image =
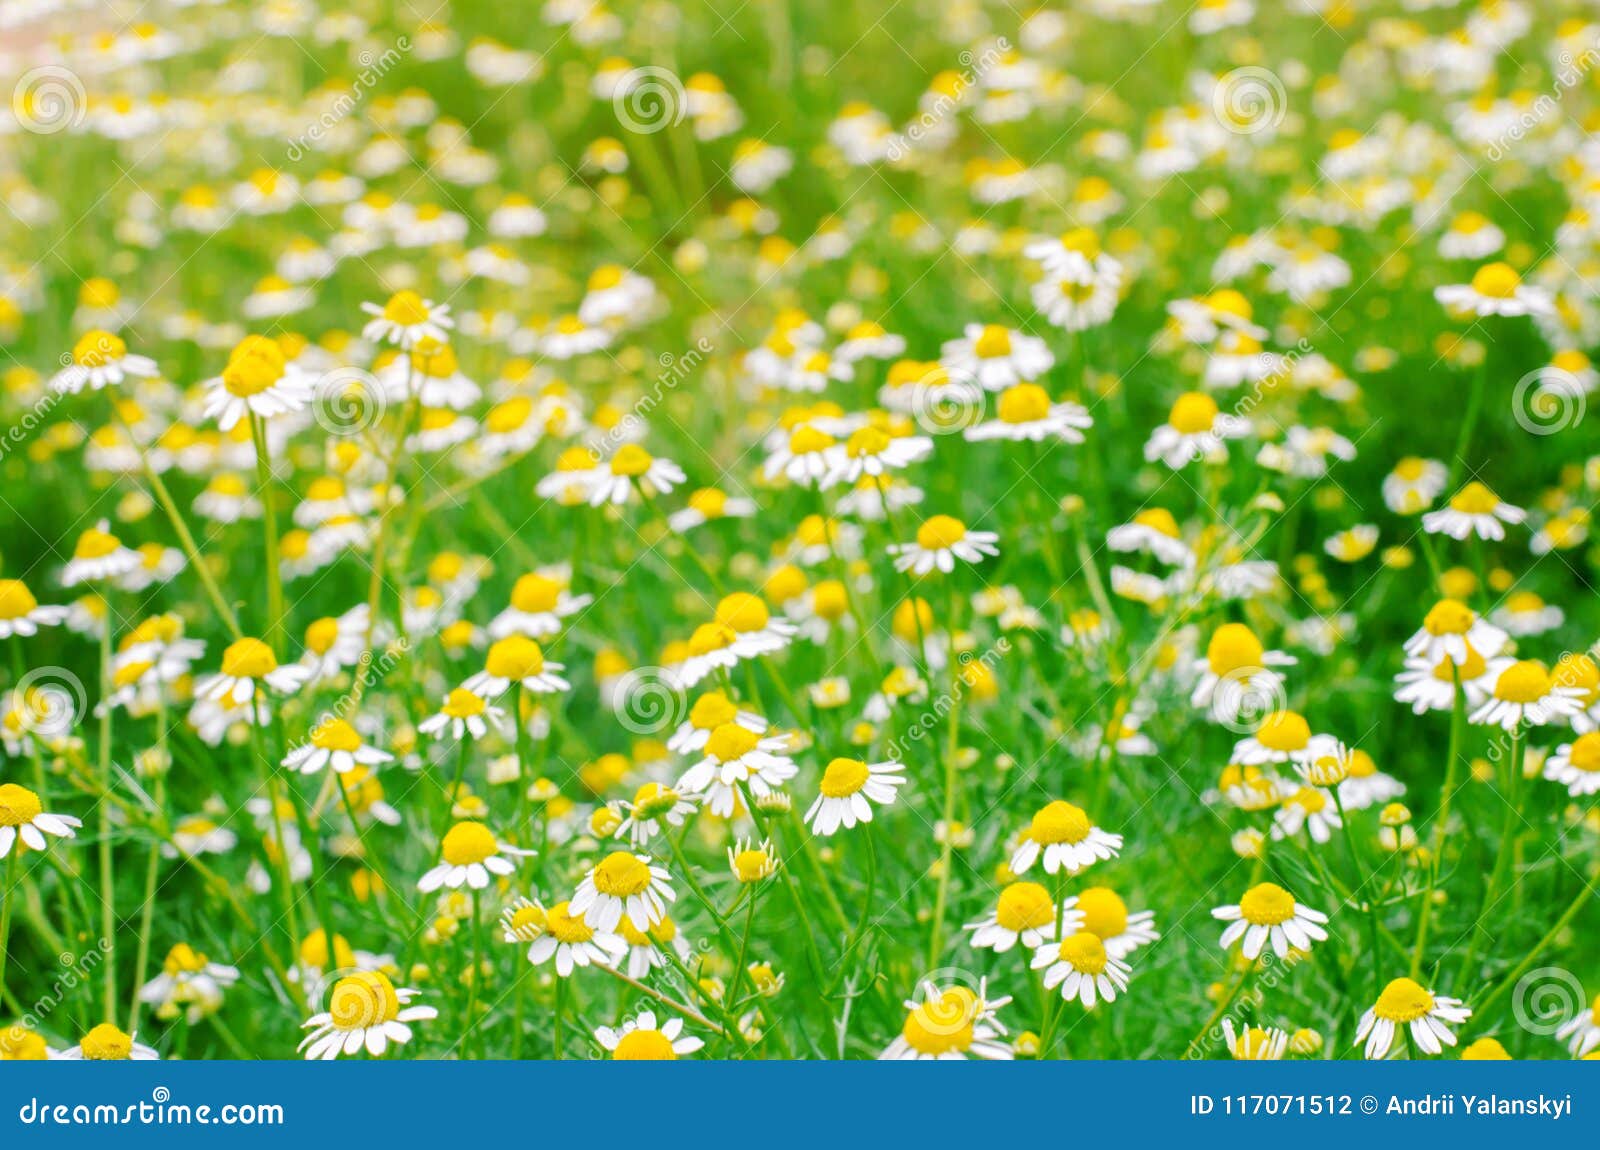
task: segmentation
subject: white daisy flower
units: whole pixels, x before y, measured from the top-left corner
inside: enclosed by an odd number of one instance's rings
[[[348,772],[359,766],[373,766],[394,760],[392,755],[366,744],[354,727],[343,719],[329,716],[312,728],[307,741],[291,750],[282,761],[282,766],[308,775],[316,773],[329,766],[339,775]]]
[[[1506,537],[1502,523],[1521,524],[1527,516],[1524,510],[1504,502],[1484,484],[1473,480],[1450,499],[1446,507],[1423,514],[1423,528],[1430,533],[1447,535],[1458,540],[1466,540],[1472,533],[1485,540],[1498,541]]]
[[[468,820],[454,823],[441,840],[441,862],[423,874],[417,884],[417,890],[427,894],[443,886],[456,890],[465,885],[473,890],[482,890],[489,885],[491,875],[504,877],[514,873],[515,865],[506,855],[517,857],[529,856],[537,852],[512,848],[499,843],[491,830],[482,823]]]
[[[1019,944],[1030,951],[1055,937],[1057,926],[1056,908],[1052,895],[1045,887],[1035,882],[1015,881],[1002,888],[994,910],[979,921],[965,925],[964,929],[972,932],[971,944],[974,948],[991,950],[998,954],[1007,952]]]
[[[613,851],[594,865],[584,877],[569,903],[571,914],[582,916],[586,924],[602,932],[613,933],[624,916],[639,931],[647,930],[666,916],[667,905],[676,899],[665,868],[653,865],[649,856],[626,851]]]
[[[776,792],[797,773],[797,767],[787,754],[788,736],[765,737],[735,722],[722,724],[712,732],[703,749],[703,757],[686,771],[677,783],[677,789],[686,794],[704,797],[705,804],[712,814],[725,818],[732,816],[746,788],[754,801]]]
[[[40,853],[46,849],[46,835],[69,839],[75,837],[75,830],[83,825],[80,819],[43,811],[40,796],[33,791],[16,783],[0,784],[0,859],[8,858],[16,843],[19,854],[29,849]]]
[[[396,988],[382,971],[368,970],[342,977],[331,987],[328,1010],[314,1015],[302,1025],[310,1031],[297,1048],[305,1051],[306,1060],[332,1060],[342,1055],[351,1056],[364,1049],[371,1057],[381,1057],[391,1044],[404,1045],[413,1037],[411,1023],[437,1018],[437,1010],[429,1006],[413,1006],[409,1003],[420,992],[411,988]]]
[[[465,689],[487,698],[497,698],[515,684],[534,693],[557,693],[570,689],[570,683],[559,674],[565,669],[563,664],[546,661],[539,643],[523,635],[512,634],[491,644],[485,659],[484,669],[467,679],[463,685]]]
[[[1123,836],[1106,832],[1092,823],[1084,810],[1063,800],[1054,800],[1038,811],[1010,860],[1010,868],[1014,874],[1023,875],[1042,857],[1045,873],[1055,874],[1061,871],[1073,876],[1095,863],[1116,857],[1123,844]]]
[[[987,391],[1001,391],[1018,383],[1034,381],[1054,366],[1054,357],[1043,340],[999,325],[967,324],[962,338],[945,343],[941,349],[940,362],[952,378],[972,381]]]
[[[1229,923],[1219,941],[1224,950],[1243,939],[1242,955],[1253,962],[1269,944],[1277,958],[1286,958],[1291,949],[1309,952],[1313,943],[1324,941],[1329,937],[1323,925],[1329,920],[1326,914],[1298,903],[1290,893],[1274,883],[1264,882],[1253,886],[1246,891],[1239,904],[1219,906],[1211,911],[1213,918]]]
[[[969,530],[963,522],[948,515],[935,515],[922,522],[912,543],[890,544],[886,551],[895,558],[895,569],[923,576],[935,570],[950,574],[958,561],[974,564],[982,562],[984,558],[998,555],[998,533]]]
[[[857,759],[835,758],[828,765],[819,784],[819,795],[805,813],[804,821],[809,824],[814,834],[825,837],[834,834],[841,826],[847,829],[872,821],[874,805],[885,806],[894,802],[897,788],[905,784],[904,765],[890,761],[869,764]]]
[[[682,1055],[693,1053],[704,1045],[700,1038],[682,1035],[683,1019],[671,1018],[658,1028],[656,1016],[652,1010],[644,1009],[636,1016],[625,1020],[619,1028],[602,1026],[595,1029],[595,1040],[608,1052],[613,1060],[673,1060]]]
[[[1118,994],[1126,990],[1131,972],[1127,964],[1109,954],[1102,940],[1088,930],[1064,935],[1059,943],[1050,940],[1037,948],[1030,963],[1031,969],[1043,971],[1043,984],[1046,992],[1059,987],[1062,998],[1068,1002],[1076,1000],[1086,1009],[1092,1009],[1098,1001],[1113,1002]]]
[[[551,906],[546,912],[543,933],[531,943],[527,953],[528,961],[537,966],[553,960],[559,977],[569,977],[576,968],[594,965],[610,966],[616,963],[626,951],[627,943],[619,935],[598,931],[587,924],[582,916],[572,912],[568,902],[564,901]]]
[[[1456,1037],[1449,1027],[1465,1022],[1473,1012],[1458,999],[1436,995],[1408,977],[1392,980],[1381,993],[1376,1004],[1362,1015],[1357,1030],[1355,1046],[1364,1046],[1364,1058],[1382,1060],[1389,1052],[1399,1029],[1408,1026],[1412,1042],[1425,1054],[1439,1054],[1445,1045],[1456,1046]]]
[[[363,339],[390,343],[409,350],[425,338],[440,343],[448,341],[448,332],[454,325],[448,304],[437,304],[410,290],[403,290],[393,294],[383,306],[364,301],[362,310],[374,317],[363,327]]]
[[[70,354],[70,362],[51,378],[50,387],[59,394],[75,394],[88,387],[96,391],[120,384],[127,378],[152,379],[159,375],[157,364],[148,357],[129,353],[125,341],[112,332],[95,329],[79,338]]]

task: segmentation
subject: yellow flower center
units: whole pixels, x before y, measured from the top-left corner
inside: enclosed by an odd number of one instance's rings
[[[675,1060],[676,1056],[669,1039],[659,1030],[634,1029],[621,1037],[612,1054],[613,1060]]]
[[[81,534],[75,546],[74,559],[96,559],[103,558],[117,551],[121,546],[120,540],[115,536],[98,528],[91,528]]]
[[[1467,633],[1476,619],[1476,613],[1465,604],[1455,599],[1443,599],[1431,608],[1424,620],[1424,628],[1430,634],[1436,636]]]
[[[329,1011],[333,1024],[342,1031],[375,1026],[395,1019],[401,1007],[395,988],[386,975],[378,971],[362,971],[337,980],[330,994]]]
[[[755,748],[761,739],[759,735],[735,723],[724,723],[715,728],[707,740],[705,751],[707,755],[723,762],[736,760]]]
[[[770,617],[767,607],[759,597],[744,591],[725,596],[719,603],[714,614],[716,622],[739,633],[748,633],[760,631],[766,627]]]
[[[1256,740],[1269,749],[1278,752],[1290,752],[1302,749],[1309,743],[1311,733],[1307,722],[1297,711],[1281,710],[1268,715],[1262,722],[1256,733]]]
[[[507,434],[521,428],[527,421],[532,411],[532,400],[526,396],[515,396],[492,407],[485,417],[485,427],[493,434]],[[592,466],[594,461],[585,448],[573,448],[564,453],[557,465],[558,470],[585,470]]]
[[[222,673],[228,677],[253,679],[263,677],[277,668],[278,663],[270,647],[264,641],[246,636],[234,642],[225,650],[222,659]]]
[[[1049,925],[1053,922],[1055,907],[1051,895],[1042,885],[1030,882],[1015,882],[1003,889],[999,898],[996,913],[996,921],[1003,929],[1013,932],[1019,932],[1026,929],[1039,929]]]
[[[1433,1010],[1435,1003],[1433,995],[1419,984],[1408,977],[1401,977],[1390,982],[1381,993],[1373,1011],[1378,1017],[1397,1023],[1409,1023],[1425,1016]]]
[[[1030,837],[1039,845],[1060,844],[1075,844],[1087,838],[1093,826],[1084,809],[1062,800],[1057,800],[1048,804],[1036,813],[1030,823]]]
[[[544,660],[541,648],[537,642],[521,635],[513,635],[493,643],[486,657],[485,669],[491,676],[519,681],[542,674],[544,667]]]
[[[772,863],[769,855],[764,848],[748,848],[736,854],[733,861],[733,868],[739,881],[747,883],[758,881],[770,872]]]
[[[411,365],[423,376],[435,379],[447,379],[454,376],[458,370],[458,362],[454,350],[448,345],[432,338],[420,340],[410,355]]]
[[[789,440],[789,450],[794,456],[817,453],[832,447],[836,441],[833,437],[807,424],[802,424],[791,432]]]
[[[1031,383],[1020,383],[1005,390],[1000,396],[998,402],[998,414],[1002,422],[1015,425],[1040,421],[1048,417],[1050,408],[1050,397],[1043,387]]]
[[[16,619],[27,615],[37,607],[37,601],[25,583],[19,580],[9,579],[0,579],[0,619]]]
[[[977,1004],[974,996],[963,988],[954,988],[945,992],[937,999],[920,1004],[910,1012],[903,1027],[902,1036],[911,1047],[919,1053],[933,1055],[966,1051],[973,1042],[973,1026],[976,1020]]]
[[[871,776],[866,763],[860,760],[844,758],[835,758],[827,765],[820,784],[820,790],[823,796],[831,798],[848,797],[860,792]]]
[[[1077,908],[1085,915],[1082,929],[1104,940],[1116,937],[1126,930],[1128,922],[1128,912],[1125,902],[1109,887],[1092,887],[1084,890],[1079,894]]]
[[[965,538],[967,529],[961,521],[946,515],[935,515],[924,521],[917,531],[916,540],[918,546],[924,550],[931,551],[946,549]]]
[[[689,719],[692,725],[698,730],[713,730],[724,724],[732,723],[737,713],[735,705],[720,691],[709,691],[699,697],[691,708]]]
[[[850,436],[846,443],[846,452],[852,459],[878,455],[887,449],[892,441],[890,436],[880,428],[869,426],[859,429]]]
[[[1511,266],[1503,262],[1495,262],[1479,268],[1472,278],[1472,289],[1482,296],[1501,299],[1512,298],[1521,285],[1521,277]]]
[[[1435,678],[1447,683],[1456,683],[1457,677],[1464,682],[1474,679],[1484,674],[1487,666],[1486,660],[1468,643],[1465,660],[1458,666],[1448,657],[1443,658],[1435,668],[1433,674]]]
[[[408,327],[423,323],[428,319],[429,313],[423,299],[416,291],[403,290],[393,294],[384,307],[383,317],[392,323]]]
[[[171,948],[163,964],[164,971],[170,976],[181,974],[193,974],[201,971],[209,964],[208,956],[196,951],[188,943],[178,943]]]
[[[442,709],[443,713],[453,718],[464,719],[485,713],[486,703],[482,698],[472,691],[459,687],[452,689]]]
[[[645,474],[653,462],[651,455],[643,447],[629,443],[620,447],[610,462],[610,469],[614,475],[632,478],[636,478]]]
[[[1262,643],[1248,626],[1237,623],[1228,623],[1218,628],[1210,638],[1207,648],[1207,659],[1210,670],[1220,678],[1244,669],[1257,670],[1263,668],[1265,651]]]
[[[1588,773],[1600,772],[1600,732],[1591,731],[1578,737],[1573,743],[1569,752],[1569,764],[1576,769]]]
[[[339,635],[339,624],[337,618],[325,617],[315,621],[306,628],[305,641],[308,649],[317,654],[324,654],[331,649]]]
[[[974,344],[974,353],[981,358],[1001,358],[1011,354],[1012,344],[1010,332],[1004,327],[997,325],[985,325],[981,333]]]
[[[546,915],[546,926],[549,933],[560,943],[570,944],[586,942],[593,938],[595,932],[584,923],[581,917],[575,917],[571,914],[569,902],[563,901],[550,908]]]
[[[87,368],[99,368],[122,359],[126,354],[126,344],[118,335],[98,329],[87,333],[77,341],[72,352],[73,361],[78,365]]]
[[[276,341],[260,335],[249,335],[235,347],[222,374],[223,386],[232,395],[243,398],[254,396],[268,390],[283,377],[286,367],[286,361],[282,350]]]
[[[1268,882],[1251,887],[1243,896],[1239,905],[1242,917],[1252,925],[1265,926],[1278,925],[1294,917],[1296,910],[1296,901],[1288,892],[1276,884]]]
[[[688,506],[693,510],[709,520],[721,518],[725,513],[727,494],[716,488],[701,488],[693,492],[688,499]]]
[[[1106,969],[1109,959],[1101,937],[1084,930],[1062,939],[1058,949],[1059,958],[1081,974],[1099,975]]]
[[[327,750],[352,752],[360,748],[362,742],[359,735],[351,724],[339,718],[329,718],[311,731],[311,741],[314,746]]]
[[[1215,401],[1208,395],[1198,392],[1187,392],[1180,396],[1174,404],[1169,414],[1168,424],[1181,434],[1191,435],[1210,431],[1214,425],[1219,410]]]
[[[510,602],[517,611],[530,614],[554,611],[558,603],[562,587],[557,581],[536,573],[529,573],[520,577],[514,586]]]
[[[1546,668],[1538,661],[1524,660],[1515,663],[1502,672],[1496,682],[1493,693],[1496,698],[1510,703],[1527,704],[1543,698],[1550,692],[1554,684]]]
[[[463,821],[453,825],[445,835],[442,843],[441,854],[444,861],[453,866],[466,866],[476,863],[480,863],[496,854],[498,849],[494,835],[485,824],[472,821]]]
[[[83,1056],[86,1060],[103,1061],[117,1061],[126,1060],[130,1057],[133,1043],[132,1037],[108,1022],[95,1027],[85,1035],[80,1045]]]
[[[622,898],[640,894],[648,888],[651,878],[649,867],[635,855],[626,851],[618,851],[610,854],[596,865],[593,874],[594,885],[600,893]]]
[[[1452,509],[1467,515],[1489,515],[1501,504],[1498,496],[1484,484],[1475,481],[1467,484],[1448,502]]]
[[[42,812],[42,805],[38,795],[34,792],[17,784],[0,784],[0,826],[18,827],[26,825]]]
[[[732,628],[717,622],[711,622],[698,626],[687,644],[692,655],[702,655],[727,648],[736,640],[737,636]]]

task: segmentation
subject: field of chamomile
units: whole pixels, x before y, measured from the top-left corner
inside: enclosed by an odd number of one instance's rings
[[[1600,11],[1578,0],[729,0],[0,0],[0,1059],[1558,1059],[1600,1056],[1600,557],[1600,473],[1600,143]]]

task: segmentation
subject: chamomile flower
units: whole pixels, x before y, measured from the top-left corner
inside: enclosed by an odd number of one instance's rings
[[[227,701],[240,707],[265,694],[259,689],[262,684],[283,695],[294,695],[311,677],[311,670],[299,664],[279,664],[271,648],[260,639],[244,637],[229,645],[223,653],[220,671],[200,678],[195,685],[196,700]]]
[[[1283,799],[1282,804],[1274,815],[1272,833],[1274,839],[1293,838],[1303,830],[1308,833],[1313,842],[1320,844],[1328,842],[1335,831],[1343,828],[1342,819],[1335,803],[1327,789],[1317,786],[1307,785],[1294,790]]]
[[[1193,552],[1183,540],[1179,526],[1170,511],[1161,507],[1151,507],[1138,512],[1131,521],[1112,528],[1106,534],[1107,547],[1116,552],[1150,554],[1161,562],[1173,565],[1186,565],[1193,562]]]
[[[704,1045],[702,1039],[682,1034],[683,1019],[673,1018],[658,1027],[655,1012],[645,1008],[637,1016],[628,1018],[617,1028],[602,1026],[595,1029],[595,1039],[613,1060],[644,1060],[669,1061],[698,1050]]]
[[[704,524],[726,519],[744,519],[753,517],[758,509],[754,500],[740,497],[731,497],[718,487],[699,488],[691,493],[686,507],[671,514],[668,518],[669,527],[675,532],[685,533]]]
[[[39,853],[46,849],[46,836],[71,839],[83,822],[75,817],[44,812],[39,794],[16,783],[0,784],[0,860],[10,856],[15,843],[19,854],[30,849]]]
[[[1565,614],[1560,607],[1547,603],[1533,591],[1522,590],[1511,593],[1492,614],[1493,621],[1514,637],[1523,638],[1539,635],[1560,627],[1565,620]]]
[[[787,735],[763,736],[736,722],[720,724],[712,731],[703,748],[703,757],[686,771],[677,783],[677,789],[686,794],[703,797],[708,811],[720,817],[731,817],[746,788],[754,800],[759,800],[775,792],[797,773],[797,767],[785,752],[789,742]]]
[[[631,801],[620,803],[624,816],[614,832],[618,838],[626,838],[637,847],[643,847],[659,832],[665,832],[666,828],[682,826],[687,816],[697,810],[697,804],[671,787],[652,780],[640,786]]]
[[[1382,485],[1382,493],[1385,504],[1394,513],[1404,515],[1416,514],[1429,508],[1443,491],[1448,482],[1448,469],[1440,461],[1412,456],[1403,458],[1385,478]]]
[[[1474,533],[1483,540],[1498,541],[1505,537],[1504,524],[1521,524],[1527,516],[1524,510],[1504,502],[1484,484],[1473,480],[1453,496],[1444,508],[1424,514],[1422,520],[1424,529],[1430,533],[1447,535],[1458,540],[1464,540]]]
[[[993,912],[976,922],[967,924],[964,929],[972,932],[971,945],[976,948],[992,950],[998,954],[1007,952],[1019,944],[1030,951],[1055,937],[1057,926],[1057,910],[1052,895],[1043,885],[1028,881],[1016,881],[1008,884],[1002,889]]]
[[[492,643],[485,658],[484,669],[467,679],[463,685],[465,689],[488,699],[498,698],[514,684],[536,694],[558,693],[570,689],[570,683],[559,674],[565,669],[563,664],[547,661],[539,644],[523,635],[514,634]]]
[[[155,1006],[158,1018],[175,1018],[181,1013],[192,1026],[221,1007],[225,990],[240,978],[240,971],[235,967],[210,961],[208,957],[184,943],[178,943],[170,949],[162,965],[162,972],[139,989],[139,1001]]]
[[[1093,425],[1093,419],[1082,405],[1071,402],[1052,402],[1044,388],[1032,383],[1017,383],[1002,391],[997,402],[997,419],[979,423],[964,430],[963,435],[969,441],[1001,440],[1039,442],[1052,439],[1075,444],[1084,442],[1083,431]]]
[[[59,394],[77,394],[87,387],[97,391],[109,386],[116,386],[129,379],[153,379],[159,374],[155,362],[148,357],[130,353],[124,340],[110,331],[95,329],[79,337],[70,354],[70,362],[51,378],[50,385]]]
[[[363,602],[338,616],[326,616],[315,620],[307,626],[304,636],[306,649],[299,662],[311,672],[313,681],[328,680],[344,670],[358,665],[367,648],[367,642],[371,632],[368,607]]]
[[[405,1045],[414,1036],[410,1023],[437,1018],[437,1008],[410,1004],[419,991],[411,988],[397,988],[382,971],[368,970],[345,976],[336,981],[329,992],[328,1009],[313,1015],[303,1024],[310,1032],[299,1045],[307,1060],[333,1060],[341,1055],[352,1056],[364,1049],[371,1057],[381,1057],[391,1045]]]
[[[121,1030],[111,1023],[102,1023],[91,1029],[77,1045],[64,1049],[56,1057],[66,1060],[105,1061],[146,1061],[159,1060],[159,1054],[152,1047],[136,1042],[136,1037]]]
[[[1232,757],[1234,762],[1246,765],[1270,763],[1286,763],[1304,757],[1314,746],[1314,738],[1306,718],[1294,710],[1279,709],[1264,715],[1252,735],[1236,743]]]
[[[1112,1002],[1127,988],[1131,972],[1128,965],[1110,954],[1099,936],[1085,930],[1064,934],[1060,941],[1048,941],[1037,948],[1030,963],[1032,969],[1043,971],[1043,986],[1047,992],[1059,988],[1062,999],[1069,1002],[1076,1000],[1086,1009],[1093,1009],[1098,1001]]]
[[[1215,400],[1204,392],[1188,392],[1178,397],[1170,411],[1167,423],[1157,427],[1145,444],[1144,457],[1150,461],[1160,460],[1176,471],[1197,459],[1212,462],[1225,457],[1226,441],[1241,438],[1249,432],[1249,422],[1237,416],[1221,413]]]
[[[932,440],[926,436],[910,434],[894,435],[876,425],[868,425],[853,432],[847,440],[833,449],[830,469],[819,484],[826,489],[840,483],[855,483],[864,477],[876,478],[895,470],[900,470],[930,455],[933,449]]]
[[[905,784],[904,765],[892,761],[869,763],[856,759],[834,758],[826,767],[819,785],[819,795],[806,812],[804,819],[815,834],[826,837],[835,833],[841,826],[847,829],[872,821],[874,806],[886,806],[894,801],[897,788]]]
[[[626,952],[626,942],[616,934],[599,931],[586,923],[583,917],[572,911],[569,903],[564,901],[549,907],[545,914],[544,932],[532,942],[527,953],[528,961],[537,966],[553,961],[559,977],[569,977],[576,968],[594,965],[611,966]]]
[[[443,886],[458,889],[465,885],[474,891],[488,887],[491,876],[506,877],[514,872],[514,863],[506,855],[517,857],[531,855],[533,851],[515,849],[500,843],[490,829],[481,822],[467,820],[454,823],[443,837],[440,847],[441,862],[423,874],[416,886],[420,892],[429,893]]]
[[[1276,668],[1295,665],[1297,659],[1280,651],[1268,650],[1248,625],[1229,622],[1217,628],[1208,640],[1205,655],[1192,664],[1199,675],[1191,694],[1191,705],[1207,708],[1213,722],[1232,724],[1244,710],[1261,710],[1263,705],[1284,702],[1284,678]]]
[[[994,532],[969,530],[962,521],[947,515],[934,515],[919,526],[914,543],[889,544],[888,553],[895,557],[895,569],[923,576],[935,570],[945,573],[953,572],[957,561],[973,564],[981,563],[984,558],[999,555],[998,534]]]
[[[569,904],[571,914],[582,916],[586,924],[602,932],[613,933],[624,915],[637,930],[647,930],[665,918],[667,905],[676,898],[665,869],[652,863],[649,856],[626,851],[613,851],[593,866],[579,885]]]
[[[1407,656],[1433,664],[1447,659],[1459,665],[1494,657],[1505,647],[1508,637],[1503,630],[1484,619],[1473,609],[1459,600],[1446,598],[1439,601],[1427,613],[1422,627],[1406,643],[1404,649]]]
[[[59,625],[66,620],[70,610],[65,606],[41,606],[23,580],[0,578],[0,640],[10,639],[14,636],[28,637],[37,634],[39,628]]]
[[[1040,377],[1054,365],[1054,357],[1043,340],[999,325],[967,324],[962,338],[947,342],[941,349],[940,362],[953,378],[973,381],[984,390],[998,392],[1021,382],[1030,382]]]
[[[1400,1028],[1408,1028],[1412,1042],[1424,1053],[1439,1054],[1445,1046],[1455,1046],[1457,1040],[1450,1027],[1467,1021],[1473,1012],[1459,1000],[1435,994],[1410,978],[1402,977],[1389,981],[1373,1007],[1364,1012],[1358,1024],[1355,1045],[1363,1048],[1364,1057],[1370,1060],[1387,1057]]]
[[[1095,863],[1116,857],[1123,845],[1123,836],[1110,833],[1093,824],[1084,809],[1062,800],[1054,800],[1036,812],[1010,860],[1010,870],[1020,877],[1042,858],[1046,874],[1062,872],[1073,876]]]
[[[736,880],[742,884],[758,883],[772,876],[779,869],[780,861],[769,838],[758,842],[747,839],[739,839],[727,848],[727,860],[729,869]]]
[[[1484,702],[1468,716],[1473,724],[1496,725],[1507,731],[1514,731],[1521,725],[1542,726],[1568,719],[1582,710],[1586,690],[1559,681],[1542,662],[1531,660],[1504,659],[1492,664],[1485,679],[1493,682]]]
[[[1579,736],[1571,742],[1562,744],[1544,761],[1543,778],[1567,787],[1570,795],[1576,799],[1600,792],[1600,732],[1590,731]]]
[[[63,586],[69,587],[88,582],[99,582],[123,578],[141,566],[142,558],[137,551],[125,546],[118,537],[111,533],[108,521],[101,519],[94,527],[84,531],[77,540],[71,558],[62,570],[61,579]]]
[[[1568,1041],[1568,1048],[1574,1057],[1583,1058],[1600,1046],[1600,996],[1597,996],[1588,1008],[1581,1010],[1571,1019],[1565,1022],[1556,1033],[1556,1038]]]
[[[583,610],[593,600],[591,595],[574,595],[558,580],[540,572],[531,572],[521,576],[513,586],[510,605],[491,621],[488,630],[490,637],[497,640],[516,633],[538,641],[559,634],[565,619]]]
[[[394,293],[383,306],[364,301],[361,309],[373,317],[363,328],[362,334],[365,339],[390,343],[408,351],[424,339],[442,343],[448,341],[448,332],[454,325],[448,304],[436,304],[409,289]]]
[[[669,492],[687,480],[684,471],[670,459],[655,457],[638,444],[627,443],[622,445],[608,461],[594,468],[587,477],[588,503],[597,507],[609,504],[622,505],[635,489],[646,499]]]
[[[1282,1060],[1289,1046],[1290,1036],[1282,1029],[1247,1026],[1236,1032],[1232,1018],[1225,1018],[1222,1023],[1225,1045],[1231,1057],[1236,1060]]]
[[[1434,292],[1435,299],[1451,313],[1467,316],[1519,316],[1551,312],[1553,300],[1549,289],[1524,283],[1522,277],[1509,265],[1502,261],[1480,266],[1469,283],[1439,286]]]
[[[1239,904],[1219,906],[1211,911],[1213,918],[1229,923],[1220,939],[1220,944],[1225,950],[1241,940],[1244,958],[1254,961],[1268,945],[1280,959],[1287,957],[1290,950],[1309,951],[1313,943],[1324,941],[1329,937],[1323,925],[1329,921],[1326,914],[1300,904],[1288,891],[1271,882],[1263,882],[1248,888]]]
[[[220,431],[227,432],[249,415],[266,420],[302,410],[312,400],[313,382],[298,366],[287,359],[279,342],[263,335],[249,335],[235,346],[221,374],[207,382],[203,417],[216,419]]]
[[[459,741],[469,735],[474,739],[483,739],[492,726],[495,730],[505,730],[506,714],[503,709],[492,705],[474,691],[464,687],[458,687],[451,690],[438,711],[417,724],[420,733],[436,736],[448,728],[452,739]]]
[[[679,754],[689,754],[703,749],[715,729],[726,723],[735,723],[758,735],[766,731],[767,723],[763,718],[753,712],[742,710],[721,690],[710,690],[699,695],[691,706],[687,717],[680,723],[667,742],[668,749]]]
[[[307,741],[291,750],[281,763],[285,767],[307,775],[317,773],[330,765],[336,774],[344,774],[360,766],[369,767],[392,761],[393,755],[366,744],[357,730],[347,721],[330,715],[311,729]]]
[[[959,985],[942,988],[930,981],[920,986],[920,995],[904,1004],[909,1013],[898,1036],[879,1055],[880,1060],[1012,1060],[1014,1052],[1005,1038],[1006,1030],[996,1017],[997,1010],[1011,1002],[1010,996],[994,999],[987,998],[987,980],[982,980],[976,990]]]
[[[1112,958],[1123,959],[1142,946],[1158,941],[1162,935],[1154,928],[1154,910],[1130,912],[1122,897],[1109,887],[1088,887],[1062,901],[1060,914],[1064,934],[1086,931],[1099,937]]]

